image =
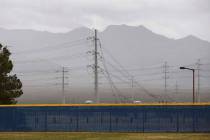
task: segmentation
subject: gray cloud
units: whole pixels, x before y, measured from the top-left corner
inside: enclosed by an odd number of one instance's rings
[[[16,29],[23,28],[41,30],[46,30],[54,32],[64,32],[80,26],[86,26],[92,28],[94,27],[103,30],[107,26],[111,24],[115,24],[144,25],[156,32],[174,38],[179,38],[191,34],[210,41],[210,31],[209,27],[210,19],[210,0],[178,0],[174,1],[168,0],[99,0],[32,0],[0,0],[0,27],[7,28],[14,28]]]

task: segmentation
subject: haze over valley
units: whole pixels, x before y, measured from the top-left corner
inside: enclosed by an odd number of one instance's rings
[[[180,66],[185,66],[197,69],[199,66],[199,95],[201,101],[209,101],[210,97],[209,89],[210,87],[210,42],[204,40],[192,35],[177,39],[169,38],[163,35],[155,33],[151,30],[142,25],[138,26],[130,26],[124,25],[112,25],[108,26],[103,30],[98,31],[99,73],[99,94],[101,102],[130,102],[133,98],[144,102],[149,101],[173,101],[178,102],[187,101],[191,101],[192,91],[192,76],[191,72],[179,69]],[[41,31],[29,30],[0,29],[0,39],[1,43],[8,46],[12,53],[12,59],[14,63],[14,68],[13,73],[17,75],[23,83],[23,88],[24,94],[18,99],[20,103],[61,103],[62,97],[62,71],[65,66],[65,94],[67,103],[82,103],[86,100],[94,100],[94,75],[92,67],[94,63],[93,54],[94,46],[93,37],[94,33],[93,30],[86,27],[80,27],[65,33],[54,33]],[[196,70],[196,93],[198,90],[198,74]],[[114,83],[110,84],[110,79]]]

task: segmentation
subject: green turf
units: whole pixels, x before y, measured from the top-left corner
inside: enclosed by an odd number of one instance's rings
[[[31,132],[22,133],[12,132],[14,133],[9,133],[1,132],[0,135],[0,140],[210,140],[210,133],[86,133],[77,133],[71,132],[73,133],[63,132],[51,132],[43,133],[35,132],[31,133]]]

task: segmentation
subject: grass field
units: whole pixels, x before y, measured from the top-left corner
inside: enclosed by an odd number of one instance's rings
[[[1,132],[0,135],[0,140],[210,140],[210,133],[89,133],[81,132],[83,133],[65,132],[49,132],[45,133],[33,132],[29,132],[23,133],[25,132],[17,133],[18,132],[9,133]]]

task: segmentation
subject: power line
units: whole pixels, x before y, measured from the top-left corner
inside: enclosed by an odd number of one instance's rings
[[[113,56],[110,52],[107,51],[110,57],[111,59],[112,57],[112,59],[115,63],[119,65],[120,69],[121,70],[119,70],[122,75],[123,76],[127,78],[127,79],[131,79],[129,78],[133,76],[127,71],[126,70]],[[157,99],[158,97],[155,95],[154,95],[144,88],[139,82],[134,79],[134,83],[138,86],[148,95],[153,98]]]
[[[135,77],[137,77],[142,76],[140,77],[145,76],[159,76],[163,74],[161,72],[157,72],[155,73],[147,73],[132,75]]]
[[[37,78],[33,79],[35,78],[25,79],[25,78],[21,80],[24,81],[28,81],[26,82],[31,81],[37,81],[41,82],[46,81],[51,81],[56,80],[58,79],[54,77],[52,78],[46,77],[48,78]]]
[[[19,64],[34,63],[38,63],[42,62],[43,63],[45,61],[51,60],[52,62],[52,59],[57,59],[55,60],[61,59],[61,60],[65,58],[69,58],[71,60],[73,58],[79,58],[85,55],[84,53],[75,53],[75,54],[68,56],[70,55],[66,56],[58,56],[47,58],[42,59],[38,58],[39,59],[35,58],[37,59],[26,60],[22,60],[14,61],[15,64]]]
[[[136,68],[124,69],[127,71],[138,71],[136,72],[141,71],[148,71],[155,70],[162,69],[162,66],[152,66],[151,64],[151,67],[149,66],[142,67]],[[111,70],[109,71],[113,71],[115,70]]]
[[[122,98],[119,98],[122,94],[121,93],[121,92],[116,86],[111,77],[107,67],[106,64],[106,62],[103,52],[100,40],[99,41],[100,47],[102,58],[102,62],[104,67],[105,73],[108,75],[106,76],[105,74],[105,76],[107,79],[111,87],[111,92],[112,90],[113,96],[116,98],[114,99],[120,99],[122,102]],[[114,93],[114,89],[117,93],[117,95]],[[118,100],[115,101],[118,102]],[[118,98],[117,97],[118,94]],[[125,99],[124,97],[123,99]]]
[[[84,39],[81,39],[73,41],[56,44],[52,45],[48,45],[44,47],[40,48],[32,49],[25,51],[18,52],[14,53],[15,52],[11,53],[17,55],[24,54],[24,55],[29,53],[33,53],[37,52],[36,53],[41,51],[42,52],[44,51],[42,50],[47,50],[47,52],[51,51],[55,51],[56,50],[57,52],[57,49],[65,48],[69,48],[77,46],[82,44],[86,44],[87,42],[86,38],[82,38]],[[67,46],[62,46],[64,45],[69,45]]]

